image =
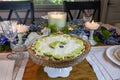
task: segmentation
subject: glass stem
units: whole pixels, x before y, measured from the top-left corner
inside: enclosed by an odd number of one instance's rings
[[[19,39],[18,44],[22,44],[23,42],[22,37],[23,35],[22,34],[18,34],[18,41]]]
[[[90,30],[90,35],[89,39],[92,40],[93,40],[93,36],[94,30]]]

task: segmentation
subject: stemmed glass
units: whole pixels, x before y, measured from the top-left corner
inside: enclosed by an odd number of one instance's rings
[[[17,33],[17,29],[14,29],[10,27],[8,27],[7,30],[4,30],[4,33],[3,33],[6,38],[8,38],[11,43],[14,42],[14,38],[16,37]]]
[[[8,37],[8,39],[10,42],[10,46],[12,50],[12,54],[10,54],[7,56],[9,60],[10,59],[17,59],[19,57],[17,53],[16,48],[18,47],[17,43],[17,39],[14,38],[17,36],[17,28],[13,27],[14,24],[17,24],[17,21],[11,21],[13,20],[9,21],[3,21],[1,24],[2,29],[3,33],[3,34],[7,39]]]
[[[12,26],[13,24],[17,24],[17,21],[3,21],[2,23],[1,21],[2,32],[3,30],[3,34],[7,39],[8,37],[8,40],[12,43],[13,42],[15,37],[16,37],[17,33],[17,29]]]
[[[84,23],[89,22],[92,20],[93,15],[92,11],[86,10],[83,12],[83,21]]]

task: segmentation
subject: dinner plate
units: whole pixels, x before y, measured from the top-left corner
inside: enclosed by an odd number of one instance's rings
[[[106,52],[107,57],[114,63],[120,66],[120,61],[114,56],[114,52],[118,49],[120,49],[120,45],[115,45],[117,46],[112,46],[107,49]]]

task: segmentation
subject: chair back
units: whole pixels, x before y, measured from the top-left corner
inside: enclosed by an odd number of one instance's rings
[[[1,11],[5,10],[9,10],[9,14],[8,15],[7,20],[11,20],[12,18],[12,14],[14,13],[16,17],[18,22],[21,24],[26,24],[26,23],[28,19],[30,14],[30,19],[29,19],[31,22],[32,25],[34,22],[34,6],[32,2],[30,1],[0,1],[0,10],[3,10]],[[19,14],[20,10],[25,12],[25,14],[24,18],[21,18]]]
[[[79,11],[76,17],[78,19],[81,15],[81,14],[85,12],[85,10],[93,10],[93,14],[92,14],[94,19],[96,13],[97,15],[97,19],[95,20],[100,21],[100,7],[101,3],[100,5],[100,0],[95,0],[97,1],[80,1],[70,2],[64,1],[63,4],[65,13],[66,11],[67,13],[67,20],[72,20],[73,20],[73,16],[71,12],[71,10],[78,10]],[[70,18],[71,19],[69,19],[69,18]]]
[[[2,17],[0,15],[0,21],[3,21]]]

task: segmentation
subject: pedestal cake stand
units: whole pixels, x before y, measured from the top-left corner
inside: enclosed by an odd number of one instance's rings
[[[72,58],[65,60],[47,60],[43,57],[36,56],[32,49],[31,48],[32,45],[30,44],[28,48],[28,52],[30,53],[30,57],[32,58],[33,62],[34,62],[40,65],[44,66],[44,72],[46,72],[50,78],[64,77],[62,78],[67,77],[68,77],[70,73],[71,69],[72,71],[72,66],[73,66],[78,63],[84,60],[88,54],[88,53],[90,49],[90,44],[88,42],[80,38],[82,40],[83,40],[84,46],[85,44],[85,51],[81,54],[78,56],[74,58]]]

